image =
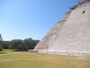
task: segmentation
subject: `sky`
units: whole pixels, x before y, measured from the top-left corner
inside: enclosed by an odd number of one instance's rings
[[[68,12],[70,7],[74,6],[75,5],[79,2],[83,0],[0,0],[0,33],[2,36],[3,40],[4,40],[8,41],[6,40],[20,39],[31,38],[41,40],[47,33],[56,23],[56,22],[61,21],[64,17],[66,12]]]

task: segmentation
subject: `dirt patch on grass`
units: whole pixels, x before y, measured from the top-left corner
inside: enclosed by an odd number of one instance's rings
[[[0,53],[1,54],[6,54],[4,53]]]
[[[43,61],[55,64],[59,64],[63,63],[63,60],[61,59],[49,58],[37,58],[37,60],[42,61]]]

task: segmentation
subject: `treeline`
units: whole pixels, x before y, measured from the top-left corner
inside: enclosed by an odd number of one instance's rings
[[[0,50],[5,49],[15,49],[19,51],[28,51],[30,49],[34,49],[34,48],[39,42],[39,40],[33,40],[32,38],[28,38],[23,40],[17,39],[9,41],[1,41],[0,39]]]

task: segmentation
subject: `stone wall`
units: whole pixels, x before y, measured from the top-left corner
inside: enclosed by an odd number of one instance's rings
[[[57,23],[56,24],[48,33],[35,48],[34,50],[37,50],[39,54],[40,53],[49,54],[62,55],[77,56],[90,56],[90,2],[86,2],[88,3],[85,3],[81,5],[79,5],[76,9],[72,10],[66,14],[66,17],[65,15],[64,20]]]

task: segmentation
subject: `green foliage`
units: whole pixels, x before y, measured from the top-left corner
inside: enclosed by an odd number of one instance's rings
[[[34,47],[38,44],[39,40],[34,40],[31,38],[27,39],[24,40],[24,41],[26,48],[25,50],[27,51],[29,49],[34,49]]]
[[[8,53],[17,52],[16,49],[2,49],[4,50],[0,51],[0,53]]]
[[[2,42],[0,40],[0,51],[2,51]]]
[[[2,51],[2,46],[0,44],[0,51]]]
[[[10,49],[23,49],[24,48],[24,44],[22,40],[12,40],[10,43],[11,47],[10,45]]]
[[[0,33],[0,51],[2,51],[2,49],[17,49],[19,51],[28,51],[30,49],[34,49],[34,47],[38,44],[39,40],[34,40],[31,38],[25,39],[23,40],[17,39],[9,41],[4,41],[3,42],[2,37]]]
[[[0,41],[2,41],[2,35],[0,33]]]
[[[10,41],[2,41],[2,45],[1,43],[3,49],[17,49],[19,51],[28,51],[30,49],[34,49],[34,48],[37,44],[39,41],[40,40],[34,40],[30,38],[23,40],[18,39]]]
[[[9,41],[2,41],[2,48],[4,49],[8,49],[9,47]]]
[[[2,38],[0,33],[0,51],[2,51]]]

